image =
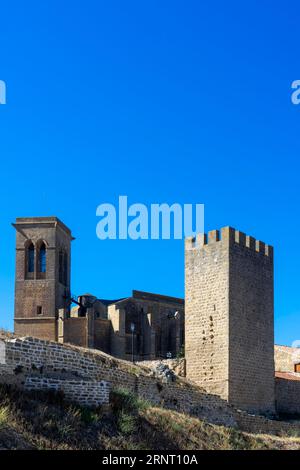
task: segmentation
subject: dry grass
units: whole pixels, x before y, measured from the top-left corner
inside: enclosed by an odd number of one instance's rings
[[[90,410],[65,403],[62,396],[46,393],[28,393],[20,392],[7,386],[0,385],[0,449],[107,449],[132,450],[141,449],[150,450],[243,449],[300,449],[300,439],[249,435],[230,428],[212,425],[198,419],[177,412],[155,407],[124,390],[115,391],[112,396],[112,409],[108,412],[102,409]]]

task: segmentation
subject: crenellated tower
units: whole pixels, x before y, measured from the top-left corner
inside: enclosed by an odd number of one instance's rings
[[[225,228],[196,236],[185,240],[185,345],[187,377],[210,392],[220,396],[239,408],[258,413],[274,414],[274,320],[273,251],[272,247],[230,227]]]

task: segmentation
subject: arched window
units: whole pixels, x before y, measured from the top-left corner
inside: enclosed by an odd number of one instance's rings
[[[27,249],[27,272],[30,273],[34,273],[35,255],[34,257],[35,251],[33,243],[30,243],[30,244]]]
[[[40,245],[39,252],[39,272],[42,273],[46,273],[46,247],[44,242]]]

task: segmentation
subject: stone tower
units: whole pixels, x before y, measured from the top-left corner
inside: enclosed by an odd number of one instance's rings
[[[187,377],[210,392],[218,395],[240,408],[257,413],[274,414],[274,358],[273,251],[272,247],[230,227],[224,227],[220,232],[216,230],[197,236],[196,239],[188,238],[185,243],[185,344]]]
[[[71,246],[72,236],[70,231],[57,217],[35,217],[33,218],[17,218],[13,225],[16,230],[16,273],[15,296],[15,334],[20,335],[29,335],[48,340],[57,340],[58,334],[57,328],[58,310],[64,308],[69,308],[66,299],[70,292],[70,276]]]

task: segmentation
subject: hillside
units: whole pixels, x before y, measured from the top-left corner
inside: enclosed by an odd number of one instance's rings
[[[146,402],[138,399],[133,395],[123,390],[115,391],[112,398],[112,409],[99,409],[93,411],[65,403],[63,397],[52,393],[32,392],[20,392],[6,385],[0,385],[0,449],[80,449],[157,450],[246,449],[300,449],[300,438],[289,436],[278,437],[263,435],[256,436],[240,432],[231,428],[213,425],[181,413],[152,406]]]

